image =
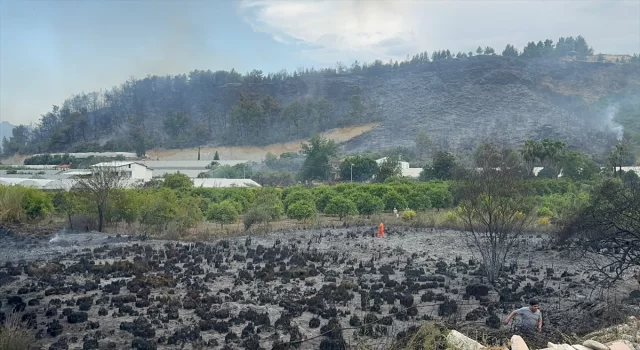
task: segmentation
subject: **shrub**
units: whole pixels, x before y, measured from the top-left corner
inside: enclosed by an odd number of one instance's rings
[[[397,192],[394,190],[385,194],[382,199],[384,203],[385,210],[392,211],[395,207],[399,210],[405,209],[407,205],[405,199]]]
[[[537,222],[538,222],[538,224],[542,226],[546,226],[550,224],[550,218],[547,216],[543,216],[539,218]]]
[[[26,221],[40,218],[54,210],[52,198],[42,191],[32,188],[27,188],[20,186],[0,186],[0,222],[7,223],[20,223]]]
[[[366,192],[354,192],[349,198],[354,202],[359,213],[368,217],[375,213],[381,212],[384,208],[384,204],[381,199],[370,194]]]
[[[409,208],[416,211],[425,210],[431,207],[430,197],[426,191],[420,190],[411,191],[407,197],[407,204]]]
[[[537,213],[538,217],[549,217],[553,216],[553,211],[547,207],[543,207],[545,206],[539,208]]]
[[[416,212],[412,210],[405,210],[407,211],[403,211],[401,216],[402,220],[407,221],[411,221],[415,219],[416,217]]]
[[[332,216],[337,216],[341,220],[347,216],[353,215],[357,215],[358,211],[355,203],[349,199],[342,196],[336,196],[330,200],[325,209],[325,214]]]
[[[458,223],[459,217],[458,213],[457,213],[453,211],[447,211],[445,214],[445,218],[444,222],[449,225],[455,225]]]
[[[162,186],[167,187],[171,189],[182,189],[189,188],[193,187],[193,181],[186,175],[179,172],[173,174],[164,174],[164,180]]]
[[[316,216],[317,212],[315,204],[311,201],[307,200],[300,200],[289,205],[287,213],[288,217],[301,221],[305,221]]]
[[[29,219],[34,219],[39,218],[53,211],[54,209],[53,204],[51,198],[44,192],[36,189],[30,188],[23,188],[24,196],[22,200],[22,207],[26,214]]]
[[[313,195],[317,210],[321,212],[324,212],[326,206],[330,200],[339,194],[331,187],[327,186],[319,186],[312,189],[311,191]]]
[[[453,205],[453,197],[451,193],[446,186],[440,186],[432,188],[428,191],[428,196],[430,200],[430,203],[433,208],[437,208],[438,210],[442,209],[449,208]]]
[[[218,223],[223,227],[224,224],[232,224],[238,222],[239,214],[234,203],[228,201],[224,201],[220,203],[214,203],[210,204],[207,213],[207,220]]]
[[[306,189],[298,189],[290,193],[284,198],[283,202],[285,211],[288,213],[288,206],[296,202],[301,201],[306,201],[311,202],[315,205],[314,198],[312,192]]]

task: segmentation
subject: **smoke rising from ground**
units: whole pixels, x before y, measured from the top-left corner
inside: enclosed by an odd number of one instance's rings
[[[609,105],[605,111],[605,117],[606,125],[607,129],[611,130],[616,134],[617,140],[621,141],[623,137],[624,133],[624,127],[615,121],[614,119],[619,110],[619,105]]]

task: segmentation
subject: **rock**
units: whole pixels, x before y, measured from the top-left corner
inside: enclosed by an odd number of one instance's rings
[[[609,350],[609,348],[605,345],[594,340],[585,340],[582,345],[590,349],[595,350]]]
[[[529,350],[529,349],[525,341],[521,337],[517,335],[513,335],[511,338],[511,350]]]
[[[88,318],[88,314],[85,312],[71,312],[67,317],[67,321],[72,324],[85,322]]]
[[[617,342],[609,343],[607,344],[610,350],[634,350],[634,349],[633,345],[627,342],[619,341],[615,341]]]
[[[573,348],[577,350],[590,350],[590,349],[582,345],[578,344],[574,345],[572,345]]]
[[[449,334],[447,335],[446,340],[448,345],[454,348],[468,350],[479,350],[487,348],[474,340],[455,330],[451,330]]]

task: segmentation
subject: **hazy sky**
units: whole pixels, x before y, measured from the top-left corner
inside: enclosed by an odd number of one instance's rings
[[[355,60],[363,61],[401,59],[409,54],[440,49],[468,52],[479,46],[492,46],[499,52],[509,43],[521,48],[529,41],[550,38],[557,42],[558,37],[583,35],[598,53],[640,53],[640,0],[572,1],[413,1],[351,0],[285,2],[253,0],[133,1],[50,0],[46,1],[25,1],[0,0],[0,119],[14,124],[35,122],[55,104],[76,93],[108,89],[132,76],[140,78],[150,74],[186,73],[195,69],[227,70],[234,68],[242,73],[256,68],[272,73],[284,69],[291,71],[299,67],[327,67],[341,61],[349,65]]]

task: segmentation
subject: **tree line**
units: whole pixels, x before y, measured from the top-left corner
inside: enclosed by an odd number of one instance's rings
[[[72,96],[43,115],[33,128],[22,125],[15,128],[10,138],[1,141],[4,155],[56,152],[97,151],[134,151],[142,155],[148,149],[155,147],[189,147],[209,143],[216,143],[257,145],[271,142],[303,138],[332,127],[375,120],[382,115],[357,85],[350,87],[350,91],[333,91],[334,86],[323,86],[323,79],[346,74],[373,77],[402,68],[447,59],[459,59],[472,56],[474,52],[453,54],[450,50],[440,50],[429,54],[424,52],[402,61],[362,63],[356,61],[349,67],[339,62],[335,67],[319,69],[312,68],[266,74],[258,69],[242,75],[235,71],[196,71],[174,76],[151,76],[141,79],[132,79],[109,90]],[[520,54],[513,45],[507,45],[502,55],[523,58],[575,56],[580,59],[592,54],[593,50],[582,36],[561,38],[555,44],[550,39],[528,44]],[[490,47],[476,49],[476,55],[493,55],[497,52]],[[630,61],[640,62],[636,54]]]

